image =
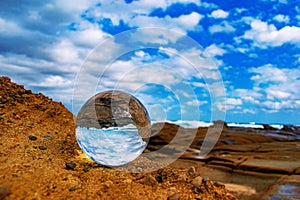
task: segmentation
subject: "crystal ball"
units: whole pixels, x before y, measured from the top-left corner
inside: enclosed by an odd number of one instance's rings
[[[150,126],[150,119],[147,111],[143,104],[134,96],[125,92],[112,90],[99,93],[90,98],[82,107],[78,113],[76,120],[76,138],[80,147],[87,156],[96,162],[111,167],[124,165],[134,160],[143,152],[147,145],[151,133]]]

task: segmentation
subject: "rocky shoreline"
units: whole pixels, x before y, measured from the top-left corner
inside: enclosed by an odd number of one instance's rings
[[[196,137],[188,150],[180,157],[182,158],[171,165],[174,166],[187,166],[183,163],[188,162],[192,165],[197,166],[197,169],[200,173],[212,178],[217,181],[222,181],[230,185],[235,184],[237,189],[232,189],[235,195],[241,198],[252,199],[267,199],[270,197],[281,199],[287,199],[299,196],[300,183],[299,179],[300,175],[300,126],[284,125],[282,129],[277,129],[268,125],[263,125],[264,128],[252,128],[228,127],[225,122],[220,139],[206,158],[199,158],[199,151],[208,128],[188,129],[184,129],[185,134],[192,132],[197,131]],[[150,140],[148,147],[150,151],[156,150],[169,143],[172,139],[172,135],[180,128],[175,124],[165,123],[164,125],[160,124],[153,125],[153,130],[158,130]],[[282,186],[292,188],[289,193],[282,193],[280,187]],[[249,190],[241,192],[241,187],[245,187]]]

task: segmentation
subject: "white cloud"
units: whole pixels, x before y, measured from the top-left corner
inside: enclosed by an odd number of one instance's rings
[[[226,50],[225,50],[219,46],[215,44],[211,44],[211,45],[205,48],[205,50],[209,55],[213,57],[217,56],[221,56],[226,53]]]
[[[147,15],[138,15],[134,17],[128,22],[130,26],[135,27],[159,27],[176,30],[181,32],[184,33],[189,30],[193,30],[198,27],[199,30],[198,22],[204,17],[198,13],[194,12],[190,13],[192,14],[186,15],[182,15],[177,18],[172,18],[168,15],[163,18],[146,16]]]
[[[216,65],[205,52],[201,49],[196,48],[184,49],[182,51],[178,52],[176,50],[168,48],[159,48],[162,52],[166,51],[167,52],[171,55],[170,59],[164,61],[160,61],[160,63],[165,65],[168,66],[174,66],[173,69],[181,76],[185,78],[191,79],[193,77],[207,80],[211,79],[215,81],[220,81],[221,77],[219,73],[218,69]]]
[[[235,8],[234,11],[240,14],[241,13],[245,12],[246,11],[248,10],[244,8]]]
[[[69,81],[68,79],[61,76],[55,75],[50,75],[50,76],[45,78],[42,82],[36,85],[36,86],[49,87],[69,87],[73,85],[73,83],[70,79]]]
[[[82,13],[86,9],[91,6],[97,3],[99,1],[95,0],[77,0],[75,4],[73,0],[55,0],[55,2],[53,2],[55,5],[56,6],[65,11],[65,12],[72,13],[76,16],[78,13]]]
[[[153,29],[151,28],[145,28],[141,29],[137,32],[132,32],[132,38],[134,38],[138,41],[140,41],[146,44],[148,43],[165,45],[169,43],[169,42],[173,43],[183,36],[183,33],[172,30],[172,34],[164,28],[160,29],[160,27],[157,27]]]
[[[251,80],[253,80],[258,84],[270,82],[283,82],[288,80],[288,79],[287,75],[284,70],[271,66],[273,65],[268,64],[257,68],[253,68],[249,69],[250,72],[258,74],[251,77]]]
[[[215,10],[211,13],[211,17],[216,18],[227,18],[229,14],[230,13],[223,11],[225,10],[217,9],[219,10]]]
[[[243,108],[242,113],[246,113],[255,114],[256,112],[256,111],[252,109],[246,109],[248,108],[244,109]]]
[[[287,92],[284,91],[274,90],[271,88],[267,88],[266,91],[267,95],[267,99],[272,99],[270,100],[278,99],[282,99],[280,100],[286,99],[292,96],[291,95],[291,94]]]
[[[13,81],[19,84],[25,85],[26,88],[32,90],[36,93],[41,92],[57,101],[61,101],[65,103],[65,104],[69,104],[72,98],[75,75],[78,69],[78,66],[70,65],[58,65],[57,63],[53,62],[46,61],[38,58],[31,58],[24,55],[19,55],[12,54],[4,56],[0,55],[1,73],[5,74],[11,77]],[[48,75],[52,73],[59,74],[61,75]]]
[[[69,37],[72,42],[76,45],[91,48],[93,48],[108,37],[109,36],[108,34],[103,32],[97,24],[93,24],[85,22],[81,22],[79,30],[71,32],[70,31]]]
[[[54,47],[48,50],[53,59],[59,63],[72,64],[79,64],[81,61],[79,57],[79,53],[78,50],[79,50],[72,42],[67,39],[64,39],[57,44],[53,46]]]
[[[229,105],[237,106],[238,105],[242,105],[242,103],[243,103],[241,99],[235,98],[227,98],[226,100],[226,104]]]
[[[187,105],[192,106],[200,106],[208,103],[208,101],[200,101],[196,99],[194,100],[189,101],[188,100]]]
[[[207,88],[207,85],[205,83],[197,82],[193,82],[192,85],[196,87],[203,88]]]
[[[272,112],[270,113],[279,112],[280,110],[287,109],[298,109],[300,108],[299,104],[295,104],[295,101],[288,100],[284,101],[272,101],[269,100],[262,102],[261,105],[265,110],[267,112]]]
[[[221,22],[220,24],[216,24],[209,27],[209,32],[212,34],[216,33],[223,32],[227,33],[234,32],[236,29],[232,26],[226,21]]]
[[[218,110],[226,112],[226,111],[231,110],[239,111],[239,113],[242,107],[240,107],[244,104],[243,103],[242,99],[238,98],[234,98],[230,97],[231,98],[225,98],[224,101],[218,101],[213,104],[215,105]]]
[[[191,14],[187,15],[182,15],[179,17],[174,19],[173,17],[173,20],[178,23],[178,26],[182,27],[187,30],[191,30],[194,29],[194,28],[204,16],[199,14],[200,13],[192,12]]]
[[[285,23],[289,23],[290,19],[289,16],[280,14],[277,15],[273,17],[275,18],[272,18],[278,22]]]
[[[252,96],[251,97],[248,93],[249,96],[241,96],[242,100],[246,102],[254,103],[255,104],[259,104],[260,102],[260,101],[256,99]]]
[[[272,83],[274,85],[287,84],[289,83],[292,87],[293,83],[299,83],[300,81],[299,79],[300,75],[300,69],[296,68],[290,68],[292,69],[286,68],[279,68],[269,64],[256,68],[251,68],[250,71],[251,72],[258,74],[251,77],[252,81],[253,79],[257,85],[268,83]],[[291,89],[287,87],[286,90],[287,90]]]
[[[146,54],[145,52],[140,50],[140,51],[135,52],[135,55],[140,58],[144,58]]]
[[[226,99],[227,105],[227,109],[231,109],[235,112],[242,113],[250,113],[254,114],[259,109],[265,112],[269,113],[273,113],[278,112],[284,110],[291,110],[300,109],[300,105],[296,103],[300,100],[300,92],[298,88],[300,88],[300,69],[279,68],[269,64],[259,67],[250,69],[249,72],[253,73],[251,79],[254,83],[253,88],[249,89],[233,89],[230,92],[230,96],[235,97]],[[243,108],[239,107],[243,104]]]
[[[1,18],[0,19],[0,33],[2,34],[11,36],[16,35],[24,34],[25,30],[24,30],[17,24],[12,21],[9,21],[5,19]]]
[[[142,64],[132,60],[126,61],[122,61],[120,60],[115,62],[110,66],[106,70],[104,74],[102,74],[102,81],[101,83],[102,87],[119,89],[123,89],[133,91],[146,85],[150,83],[162,85],[167,86],[174,85],[180,82],[181,78],[177,76],[177,74],[162,66],[157,65],[153,63],[150,65]]]
[[[243,100],[252,102],[256,101],[257,100],[254,100],[262,97],[262,93],[261,95],[257,90],[253,89],[254,90],[246,89],[236,89],[235,91],[234,89],[234,94],[238,95],[237,96],[242,98]]]
[[[133,26],[135,25],[144,27],[147,26],[152,26],[154,22],[163,22],[163,20],[158,19],[160,18],[155,19],[155,17],[148,17],[149,13],[156,8],[166,9],[169,6],[175,3],[181,3],[185,4],[190,3],[194,3],[200,6],[202,3],[196,0],[192,1],[180,0],[175,0],[153,1],[149,0],[141,1],[134,1],[128,5],[125,1],[101,1],[101,6],[90,10],[88,14],[96,18],[96,19],[100,19],[107,18],[111,20],[113,25],[119,25],[119,23],[122,19],[126,23],[128,23]],[[186,15],[188,16],[192,16],[195,18],[181,17],[177,17],[179,24],[183,25],[183,21],[188,24],[193,23],[194,25],[194,21],[201,15],[195,13],[192,15]],[[120,9],[123,12],[115,12]],[[142,20],[146,20],[143,25]],[[169,21],[166,16],[165,20]],[[153,19],[152,23],[150,19]]]
[[[299,109],[300,107],[296,102],[300,100],[300,90],[299,92],[300,84],[300,69],[296,68],[279,68],[272,65],[266,65],[256,68],[251,68],[249,72],[255,73],[251,78],[254,82],[254,87],[253,89],[254,93],[249,93],[247,97],[242,98],[246,101],[253,103],[259,107],[263,107],[265,111],[270,112],[277,112],[282,109]],[[245,95],[247,94],[246,90],[239,90],[239,96]]]
[[[251,29],[245,32],[245,33],[242,37],[242,38],[252,40],[254,41],[254,45],[258,46],[262,48],[265,48],[269,46],[279,46],[285,43],[300,44],[300,27],[292,26],[286,26],[282,28],[279,30],[272,24],[269,25],[268,23],[258,20],[253,20],[250,25],[251,25]]]

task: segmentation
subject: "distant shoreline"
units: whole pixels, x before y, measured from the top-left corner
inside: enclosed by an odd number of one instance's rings
[[[274,128],[279,130],[285,127],[285,126],[294,127],[300,127],[300,124],[294,124],[274,123],[269,123],[271,124],[265,123],[258,123],[252,122],[248,123],[228,122],[224,122],[224,125],[228,126],[226,127],[236,128],[234,127],[241,128],[250,128],[265,129],[265,126],[270,126]],[[180,126],[184,128],[206,128],[214,124],[213,123],[213,122],[198,121],[178,120],[176,121],[166,120],[164,121],[151,121],[151,124],[160,123],[169,123],[174,124]]]

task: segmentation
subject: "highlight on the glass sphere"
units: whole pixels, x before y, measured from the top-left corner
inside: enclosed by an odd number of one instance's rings
[[[96,94],[87,101],[82,107],[77,116],[76,123],[76,136],[78,144],[87,156],[96,162],[111,167],[124,165],[136,159],[145,149],[150,136],[150,119],[147,111],[140,101],[130,94],[120,91],[111,90]]]

